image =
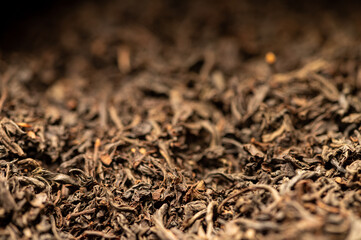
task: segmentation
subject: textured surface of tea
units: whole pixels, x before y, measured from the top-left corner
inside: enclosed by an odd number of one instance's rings
[[[339,239],[356,240],[361,238],[361,133],[361,62],[360,33],[361,20],[358,2],[334,3],[316,1],[306,4],[283,1],[158,1],[83,1],[63,12],[49,12],[39,19],[30,21],[14,35],[4,35],[0,52],[0,160],[0,239],[254,239]]]

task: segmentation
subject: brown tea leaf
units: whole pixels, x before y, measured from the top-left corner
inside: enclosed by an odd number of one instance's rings
[[[108,165],[110,165],[112,163],[112,159],[109,154],[104,154],[100,155],[100,160],[101,160],[103,164]]]

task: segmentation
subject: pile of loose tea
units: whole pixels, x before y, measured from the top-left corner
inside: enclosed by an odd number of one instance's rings
[[[291,1],[214,1],[130,0],[126,1],[83,1],[71,4],[61,11],[51,7],[39,17],[28,19],[3,33],[0,57],[0,239],[108,239],[153,240],[200,239],[207,240],[244,239],[336,239],[361,240],[361,16],[358,2],[318,1],[304,3]]]

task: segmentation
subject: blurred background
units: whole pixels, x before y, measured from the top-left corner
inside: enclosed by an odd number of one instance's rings
[[[21,56],[22,61],[33,61],[38,67],[31,70],[35,75],[36,69],[42,69],[37,80],[42,86],[48,86],[61,77],[77,74],[86,77],[89,81],[98,82],[97,71],[101,69],[108,79],[138,72],[146,69],[160,74],[168,71],[172,72],[176,69],[189,68],[195,71],[201,68],[206,60],[202,57],[205,52],[213,52],[216,57],[214,67],[229,74],[239,70],[261,78],[269,70],[254,62],[263,61],[266,52],[273,52],[278,56],[274,67],[277,72],[287,72],[302,66],[312,58],[352,54],[359,51],[361,18],[359,13],[360,1],[292,1],[288,0],[266,1],[262,0],[252,1],[237,1],[233,0],[219,1],[177,1],[173,0],[139,1],[38,1],[9,1],[1,6],[0,56],[4,61],[0,69],[5,70],[4,62],[20,64],[17,53],[26,54],[31,60]],[[120,63],[120,58],[128,59]]]

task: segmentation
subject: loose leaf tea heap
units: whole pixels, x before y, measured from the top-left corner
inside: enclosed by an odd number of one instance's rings
[[[274,1],[261,4],[253,1],[158,1],[85,1],[74,4],[64,12],[51,10],[38,19],[33,19],[25,25],[21,39],[12,39],[10,34],[3,38],[0,56],[0,239],[214,239],[339,239],[356,240],[361,238],[361,52],[359,41],[361,20],[358,3],[331,3],[326,1],[309,4]]]

